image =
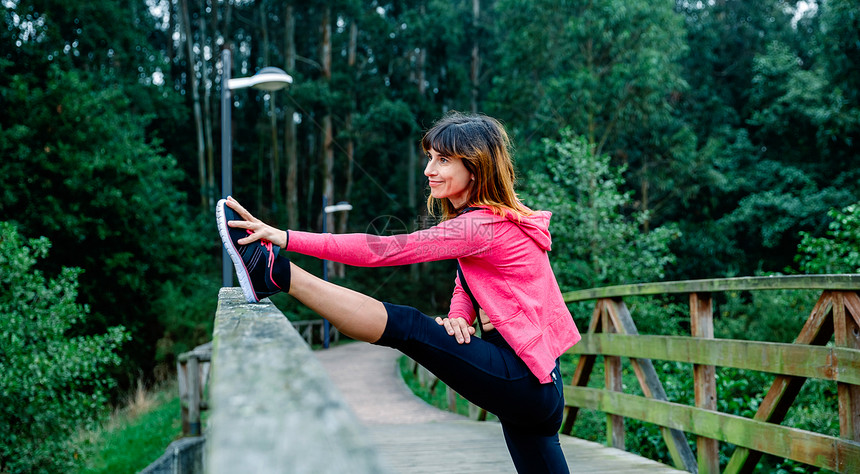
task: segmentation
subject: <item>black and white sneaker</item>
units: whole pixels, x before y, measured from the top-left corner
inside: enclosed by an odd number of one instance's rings
[[[273,269],[280,249],[276,247],[269,240],[262,240],[246,245],[238,245],[238,240],[247,236],[252,231],[245,229],[228,227],[227,222],[233,220],[242,220],[235,211],[226,205],[226,199],[220,199],[216,206],[216,216],[219,233],[223,244],[234,264],[240,285],[248,303],[256,303],[262,299],[284,290],[273,280]]]

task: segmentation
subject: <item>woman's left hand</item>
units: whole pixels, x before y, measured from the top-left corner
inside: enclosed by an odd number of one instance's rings
[[[436,321],[439,325],[444,326],[449,335],[454,336],[459,344],[468,343],[470,342],[470,336],[475,334],[476,330],[473,326],[469,325],[465,319],[461,318],[446,318],[436,317]]]
[[[241,245],[246,245],[262,239],[267,240],[280,247],[285,249],[287,244],[287,232],[277,229],[264,223],[252,215],[231,196],[227,197],[226,205],[235,211],[244,220],[240,221],[228,221],[229,227],[248,229],[253,233],[237,241]]]

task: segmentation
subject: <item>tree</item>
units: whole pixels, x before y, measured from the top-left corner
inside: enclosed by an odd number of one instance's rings
[[[586,137],[576,137],[571,130],[564,130],[560,141],[545,139],[542,154],[546,161],[545,172],[534,171],[529,175],[524,194],[525,202],[533,208],[546,209],[553,211],[551,231],[553,235],[552,263],[561,287],[567,289],[660,280],[665,274],[666,268],[676,260],[668,248],[670,241],[680,236],[675,226],[663,226],[646,233],[639,232],[639,226],[645,217],[641,211],[629,216],[624,214],[624,209],[630,207],[631,193],[620,191],[624,183],[623,168],[611,167],[608,155],[595,155]]]
[[[798,247],[798,253],[795,259],[799,262],[801,270],[806,273],[860,273],[860,203],[856,203],[839,210],[833,209],[827,213],[832,219],[825,236],[821,237],[816,237],[807,232],[800,232],[801,241]]]
[[[0,86],[6,106],[17,111],[13,122],[9,117],[0,118],[0,152],[5,157],[0,163],[1,219],[16,222],[25,233],[43,235],[54,242],[55,258],[41,263],[46,271],[56,271],[62,266],[83,268],[85,272],[80,278],[81,297],[94,312],[86,324],[91,332],[102,332],[105,327],[122,324],[135,336],[123,349],[131,375],[139,362],[146,369],[152,368],[155,343],[164,333],[151,307],[162,295],[159,290],[164,281],[185,282],[189,291],[194,289],[190,275],[200,272],[209,255],[216,255],[217,239],[209,226],[205,227],[183,205],[186,196],[177,189],[182,175],[175,160],[161,150],[158,140],[145,137],[149,117],[138,115],[132,109],[121,85],[105,87],[80,73],[49,66],[42,77],[35,74],[11,75],[9,87]]]
[[[492,113],[517,119],[520,141],[526,143],[533,138],[557,138],[560,130],[568,127],[588,141],[595,155],[609,154],[616,164],[627,164],[629,185],[638,187],[636,206],[650,212],[642,223],[644,230],[648,230],[652,216],[663,222],[663,206],[675,199],[685,197],[687,183],[671,178],[685,175],[686,170],[693,167],[695,138],[674,112],[677,99],[687,86],[680,74],[679,61],[686,52],[682,18],[674,12],[670,2],[655,2],[611,0],[565,2],[502,0],[497,3],[499,41],[496,51],[498,65],[491,94]]]
[[[122,326],[109,327],[105,333],[87,336],[74,335],[78,325],[88,317],[89,307],[76,302],[80,269],[64,267],[56,277],[49,280],[36,268],[37,260],[47,258],[50,242],[46,237],[24,240],[15,224],[0,221],[0,312],[3,316],[0,320],[0,472],[66,472],[74,464],[73,451],[68,445],[68,438],[78,426],[96,421],[108,399],[108,392],[116,383],[108,376],[109,368],[120,364],[119,347],[130,338]]]

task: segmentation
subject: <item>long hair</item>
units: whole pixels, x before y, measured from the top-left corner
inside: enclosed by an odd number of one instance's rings
[[[468,206],[479,206],[491,208],[497,215],[502,215],[508,210],[522,217],[533,213],[518,200],[514,189],[515,173],[511,155],[511,143],[503,125],[495,119],[484,115],[467,115],[453,111],[440,119],[424,136],[421,144],[426,155],[432,149],[444,156],[461,159],[466,168],[476,178],[470,183]],[[429,214],[436,215],[436,209],[441,210],[441,218],[445,220],[455,217],[460,210],[454,207],[448,198],[438,199],[429,196],[427,203]]]

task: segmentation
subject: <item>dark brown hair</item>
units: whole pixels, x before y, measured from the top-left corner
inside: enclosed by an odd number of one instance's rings
[[[503,125],[496,119],[481,114],[469,115],[453,112],[440,119],[422,138],[422,147],[426,155],[431,148],[441,155],[451,158],[460,158],[466,168],[475,178],[470,187],[467,206],[490,207],[496,214],[502,214],[506,211],[511,211],[521,216],[530,215],[531,211],[519,202],[514,189],[515,173],[511,155],[511,143]],[[437,199],[430,196],[427,203],[429,213],[434,216],[436,208],[440,208],[443,220],[456,216],[458,211],[448,199]]]

